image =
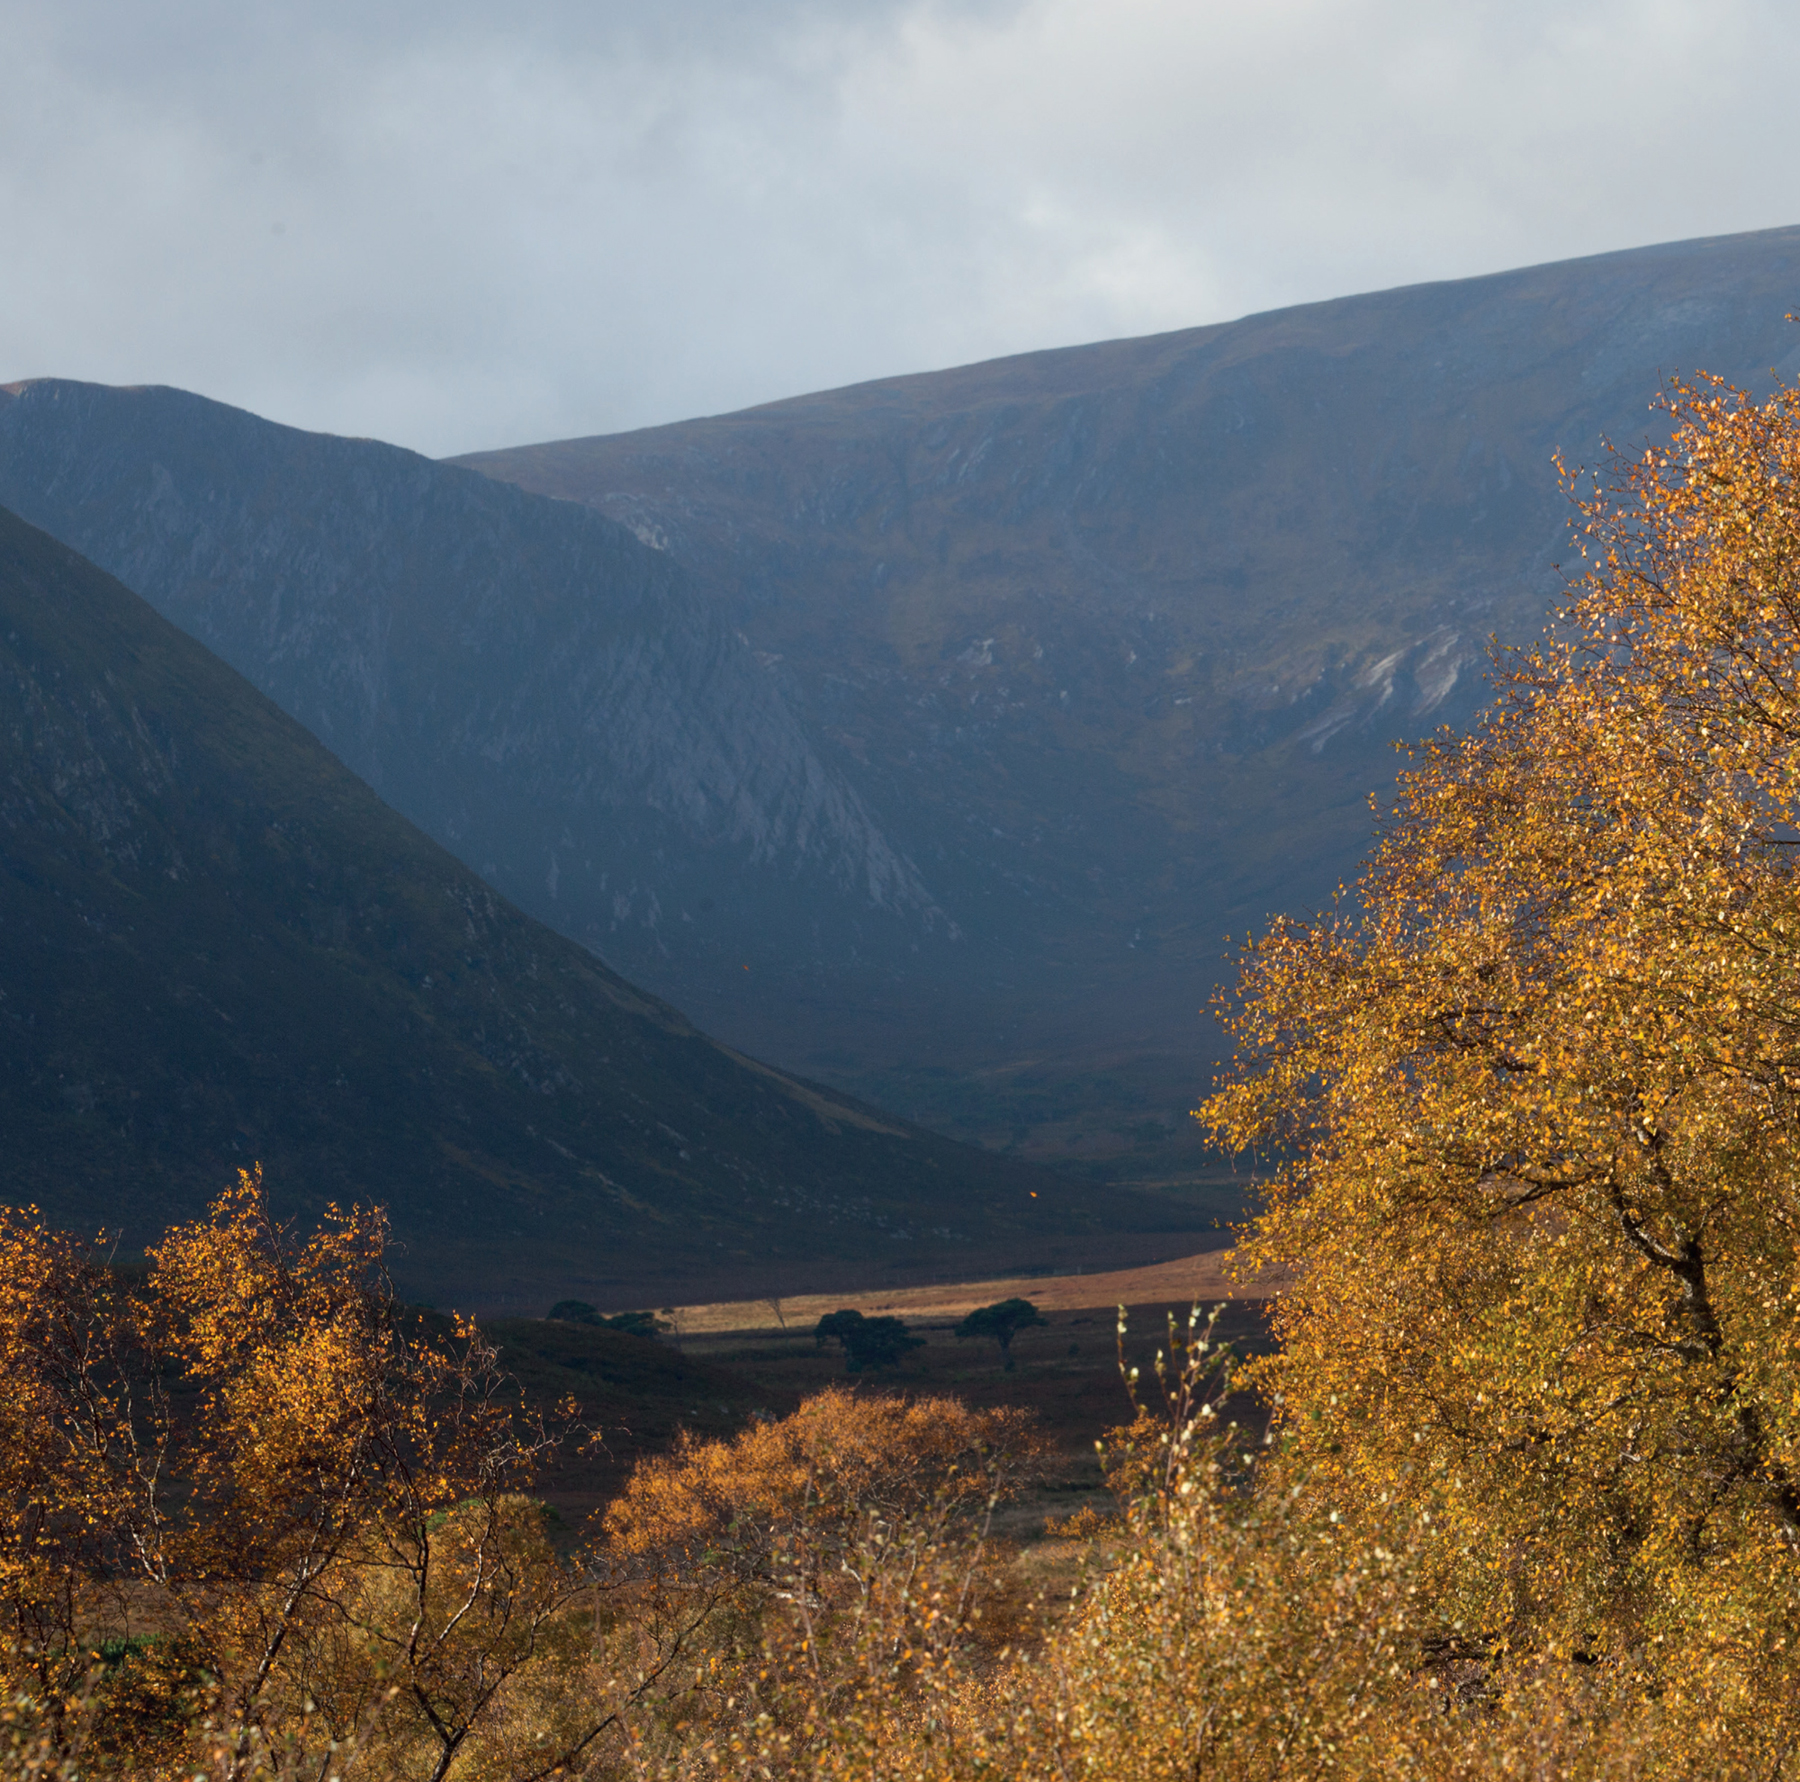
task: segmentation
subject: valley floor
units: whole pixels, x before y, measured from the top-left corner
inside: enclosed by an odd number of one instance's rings
[[[1030,1543],[1056,1533],[1053,1524],[1089,1504],[1107,1508],[1094,1443],[1133,1415],[1120,1366],[1139,1368],[1142,1394],[1154,1404],[1154,1361],[1172,1318],[1184,1327],[1192,1306],[1221,1307],[1219,1335],[1245,1353],[1268,1349],[1266,1310],[1280,1283],[1231,1279],[1228,1252],[1220,1248],[1130,1268],[1050,1275],[1010,1275],[932,1286],[716,1302],[664,1309],[675,1330],[656,1343],[537,1320],[506,1320],[490,1327],[533,1398],[572,1392],[607,1431],[607,1447],[544,1481],[545,1494],[573,1524],[618,1490],[636,1459],[669,1448],[681,1426],[702,1437],[724,1435],[757,1413],[783,1415],[807,1395],[847,1377],[837,1344],[819,1345],[812,1332],[820,1316],[847,1306],[870,1316],[899,1316],[924,1343],[897,1369],[851,1378],[858,1391],[874,1395],[952,1395],[979,1409],[1015,1405],[1035,1414],[1056,1454],[1040,1485],[1003,1516],[1004,1532]],[[1014,1296],[1031,1299],[1046,1321],[1015,1336],[1010,1370],[992,1341],[958,1341],[954,1328],[970,1310]],[[621,1397],[618,1367],[640,1355],[648,1371]],[[1247,1399],[1237,1409],[1248,1421],[1260,1414]],[[1126,1310],[1126,1334],[1116,1331],[1119,1307]],[[584,1352],[595,1339],[607,1339],[590,1358]]]
[[[1030,1299],[1042,1312],[1074,1313],[1128,1306],[1178,1306],[1184,1311],[1194,1303],[1267,1300],[1280,1286],[1272,1280],[1238,1281],[1231,1276],[1231,1250],[1221,1247],[1154,1263],[1052,1274],[1027,1273],[861,1293],[820,1293],[788,1298],[764,1297],[673,1308],[673,1320],[685,1348],[693,1338],[774,1330],[809,1333],[819,1317],[846,1306],[870,1316],[893,1314],[925,1326],[959,1321],[977,1307],[1016,1296]],[[1019,1338],[1021,1357],[1030,1337],[1042,1332],[1027,1332]]]

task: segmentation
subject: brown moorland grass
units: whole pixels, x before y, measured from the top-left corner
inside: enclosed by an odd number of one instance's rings
[[[1015,1296],[1029,1299],[1042,1311],[1104,1310],[1119,1306],[1187,1305],[1232,1300],[1263,1302],[1279,1293],[1284,1281],[1273,1273],[1242,1282],[1232,1276],[1233,1253],[1228,1249],[1214,1249],[1145,1266],[1094,1273],[1046,1275],[1015,1274],[962,1283],[711,1302],[671,1308],[681,1337],[778,1329],[809,1330],[819,1317],[846,1306],[870,1316],[893,1315],[918,1323],[957,1321],[976,1308]]]

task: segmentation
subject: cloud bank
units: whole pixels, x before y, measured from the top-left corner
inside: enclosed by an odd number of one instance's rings
[[[197,0],[0,0],[9,69],[0,117],[0,375],[177,383],[303,426],[380,436],[435,453],[650,424],[861,379],[1053,345],[1172,328],[1364,289],[1800,220],[1789,78],[1800,64],[1800,11],[1746,0],[1475,0],[1103,0],[695,0],[268,4]]]

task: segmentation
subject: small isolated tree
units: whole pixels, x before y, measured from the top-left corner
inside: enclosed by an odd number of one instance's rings
[[[892,1316],[869,1318],[852,1309],[841,1309],[834,1313],[822,1316],[815,1328],[815,1342],[821,1348],[827,1339],[838,1340],[846,1357],[846,1372],[854,1374],[899,1366],[909,1351],[924,1346],[924,1339],[909,1333],[903,1320]]]
[[[617,1330],[627,1334],[654,1340],[660,1332],[670,1329],[671,1325],[649,1310],[638,1310],[608,1315],[602,1314],[589,1303],[577,1300],[563,1300],[553,1306],[548,1314],[548,1320]]]
[[[1015,1363],[1010,1349],[1013,1337],[1019,1330],[1048,1324],[1033,1302],[1018,1296],[971,1311],[957,1327],[955,1333],[957,1339],[993,1339],[1003,1355],[1005,1371],[1011,1371]]]
[[[566,1299],[553,1304],[546,1317],[550,1321],[589,1325],[598,1325],[601,1321],[601,1316],[596,1308],[589,1303],[576,1299]]]
[[[649,1340],[655,1340],[659,1333],[669,1330],[672,1326],[649,1310],[635,1310],[602,1317],[598,1322],[604,1327]]]

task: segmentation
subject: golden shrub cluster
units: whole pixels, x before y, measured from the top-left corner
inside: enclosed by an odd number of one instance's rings
[[[247,1174],[202,1223],[169,1232],[141,1280],[109,1267],[93,1246],[45,1228],[29,1210],[0,1215],[0,1467],[6,1490],[0,1530],[0,1769],[48,1777],[474,1779],[672,1773],[733,1762],[752,1742],[799,1761],[888,1692],[904,1695],[969,1642],[983,1611],[987,1516],[1040,1448],[1022,1414],[825,1392],[784,1421],[755,1424],[730,1443],[690,1444],[643,1467],[608,1513],[600,1541],[561,1543],[528,1487],[560,1437],[527,1410],[472,1326],[437,1328],[394,1303],[381,1271],[381,1217],[357,1210],[303,1241],[271,1219],[258,1175]]]

